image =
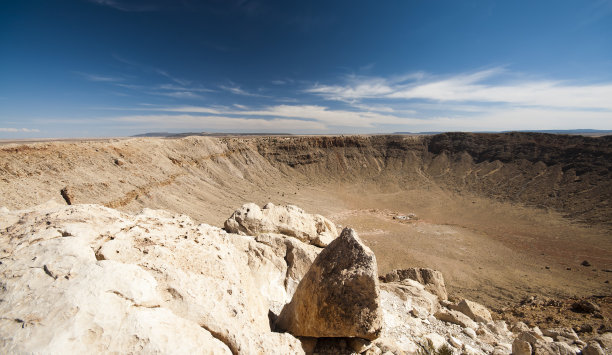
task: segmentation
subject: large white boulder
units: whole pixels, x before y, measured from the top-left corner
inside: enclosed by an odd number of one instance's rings
[[[232,233],[257,236],[263,233],[271,233],[280,234],[296,238],[303,242],[321,247],[327,246],[338,234],[334,224],[323,216],[314,214],[308,214],[300,208],[292,205],[282,206],[277,206],[271,203],[266,204],[263,209],[253,203],[247,203],[233,213],[231,217],[226,220],[224,224],[225,230]]]
[[[0,315],[0,353],[80,353],[103,352],[130,353],[207,353],[221,354],[284,353],[303,353],[300,341],[291,335],[271,332],[269,314],[274,307],[280,309],[291,297],[287,290],[287,271],[286,252],[256,241],[254,237],[229,234],[219,228],[195,224],[186,216],[148,209],[134,216],[96,205],[72,205],[68,206],[50,206],[24,211],[0,211],[0,221],[4,222],[0,239]],[[294,239],[295,249],[305,244]]]

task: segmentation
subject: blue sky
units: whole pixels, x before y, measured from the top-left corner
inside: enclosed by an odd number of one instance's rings
[[[0,138],[124,136],[147,132],[168,131],[330,133],[379,133],[399,131],[470,131],[558,129],[612,129],[612,0],[489,1],[479,0],[328,1],[170,0],[19,0],[0,3]]]

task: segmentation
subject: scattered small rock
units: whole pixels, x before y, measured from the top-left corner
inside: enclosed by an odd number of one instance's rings
[[[595,341],[589,341],[587,345],[582,351],[582,355],[605,355],[605,354],[599,343]]]
[[[459,325],[464,328],[470,327],[471,328],[477,328],[477,323],[464,314],[457,311],[443,309],[435,313],[435,317],[439,320]]]
[[[67,205],[72,205],[73,203],[74,198],[72,194],[69,190],[68,187],[64,187],[66,188],[61,189],[60,193],[62,197],[65,201]]]
[[[368,340],[360,338],[349,338],[348,341],[348,347],[354,351],[358,354],[360,354],[366,351],[372,347],[372,342]]]
[[[446,343],[445,339],[440,335],[436,333],[430,333],[424,336],[424,338],[430,347],[436,350],[437,350],[443,347]]]
[[[583,313],[593,313],[598,312],[600,311],[600,307],[596,304],[590,301],[586,300],[579,300],[581,301],[574,302],[572,305],[572,310],[576,312]]]
[[[602,347],[608,349],[612,349],[612,334],[611,332],[607,332],[607,333],[601,335],[594,339],[602,346]]]
[[[460,349],[463,347],[463,343],[458,339],[452,336],[450,336],[449,339],[449,343],[454,347]]]
[[[524,340],[517,338],[513,341],[512,348],[512,354],[515,355],[531,355],[532,351],[532,347],[530,343]]]
[[[456,310],[466,315],[476,322],[480,322],[485,323],[492,322],[492,317],[490,311],[484,306],[478,303],[465,299],[464,299],[456,305],[451,305],[450,309]]]
[[[585,260],[579,265],[587,267],[591,266],[591,263],[587,260]]]
[[[464,328],[463,331],[466,335],[473,339],[476,339],[477,335],[474,329],[470,328]]]
[[[578,340],[579,338],[578,336],[573,329],[569,328],[549,328],[551,329],[546,329],[542,331],[544,335],[552,338],[555,340],[559,340],[560,337],[573,340]]]
[[[579,327],[578,328],[577,332],[582,333],[589,333],[593,332],[593,328],[592,325],[588,324],[584,324]]]

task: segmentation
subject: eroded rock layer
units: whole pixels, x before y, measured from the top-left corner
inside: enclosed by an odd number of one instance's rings
[[[95,203],[135,212],[144,207],[162,208],[188,214],[197,220],[211,222],[210,217],[223,218],[238,205],[245,203],[244,195],[275,190],[280,184],[298,186],[311,183],[340,182],[358,182],[381,183],[387,188],[406,189],[419,187],[438,186],[453,191],[465,191],[492,198],[554,208],[572,219],[592,223],[610,224],[612,192],[612,136],[594,138],[590,137],[527,133],[487,134],[448,133],[432,136],[372,136],[225,138],[191,137],[180,139],[135,139],[98,142],[13,144],[0,147],[1,204],[11,208],[31,207],[54,198],[67,203]]]

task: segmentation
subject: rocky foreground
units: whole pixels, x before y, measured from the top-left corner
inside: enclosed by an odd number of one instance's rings
[[[379,278],[375,256],[352,229],[347,228],[338,233],[334,224],[322,216],[308,214],[297,207],[247,204],[238,209],[225,223],[225,229],[195,223],[187,216],[147,208],[135,216],[97,205],[63,205],[49,203],[26,210],[10,211],[4,207],[0,212],[0,353],[101,353],[312,354],[414,354],[418,353],[513,354],[608,354],[612,352],[612,333],[601,334],[586,343],[570,328],[540,329],[493,319],[487,308],[468,299],[450,303],[442,274],[430,269],[415,268],[395,271]]]

